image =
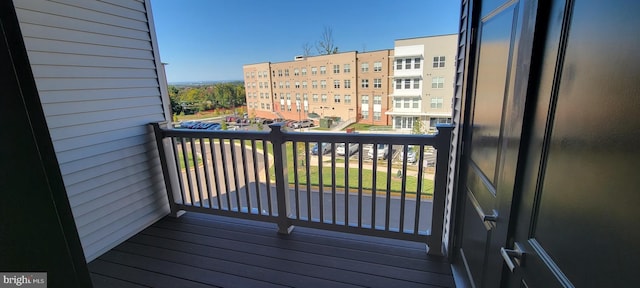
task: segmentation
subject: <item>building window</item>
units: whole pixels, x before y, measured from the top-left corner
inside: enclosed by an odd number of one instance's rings
[[[362,79],[361,82],[361,87],[363,88],[367,88],[369,87],[369,83],[368,79]]]
[[[265,109],[265,103],[261,103],[261,109]]]
[[[396,82],[395,89],[402,89],[402,79],[396,79]]]
[[[421,58],[415,58],[414,61],[414,69],[420,69],[421,67]]]
[[[368,105],[369,103],[369,96],[367,95],[363,95],[361,99],[361,104],[364,105]]]
[[[411,87],[411,79],[404,79],[404,89],[410,89]]]
[[[266,104],[266,109],[269,110],[271,110],[271,107],[269,103]]]
[[[340,72],[340,65],[333,65],[333,73],[335,74],[339,74]]]
[[[279,87],[281,90],[284,86],[284,84],[281,80],[279,83]]]
[[[405,69],[411,69],[411,59],[405,59]]]
[[[312,75],[317,75],[317,67],[312,67],[311,70]]]
[[[382,71],[382,62],[378,61],[379,62],[374,62],[374,72],[378,72]]]
[[[279,77],[283,76],[282,70],[278,70],[278,75]]]
[[[321,87],[322,89],[326,89],[327,83],[326,85],[326,80],[321,80]]]
[[[341,102],[340,95],[334,95],[334,103],[339,103]]]
[[[263,99],[264,97],[264,93],[261,92],[260,95],[260,99]]]
[[[299,69],[295,68],[297,69],[294,69],[294,76],[299,76]]]
[[[374,121],[378,121],[381,120],[381,112],[378,112],[374,111],[373,114],[373,119]]]
[[[382,97],[379,95],[374,95],[373,98],[373,104],[376,105],[376,104],[381,105],[382,103]]]
[[[254,78],[255,78],[255,72],[251,72],[251,77]]]
[[[431,100],[431,102],[430,107],[433,109],[439,109],[443,108],[443,98],[441,97],[433,97]]]
[[[344,80],[344,88],[351,88],[350,81],[351,80]]]
[[[360,118],[364,119],[368,119],[369,111],[367,110],[362,110],[361,116],[363,116]]]
[[[287,81],[285,83],[285,88],[288,89],[290,88],[290,83],[291,82]]]
[[[327,95],[325,94],[321,94],[321,102],[327,102]]]
[[[300,99],[300,94],[298,93],[297,92],[295,97],[298,102]]]
[[[305,76],[307,75],[307,69],[306,68],[302,68],[301,71],[302,75]]]
[[[263,88],[263,82],[259,82],[259,88]]]
[[[445,56],[437,56],[433,57],[433,68],[441,68],[445,67]]]
[[[344,73],[350,73],[350,64],[344,64]]]
[[[272,72],[272,76],[275,77],[276,74],[274,73],[276,73],[274,69]]]
[[[413,98],[412,107],[413,108],[420,108],[420,98]]]
[[[307,81],[303,81],[302,83],[302,87],[303,89],[307,89]]]
[[[403,108],[410,108],[411,103],[410,103],[409,99],[403,99]]]
[[[344,95],[344,102],[347,103],[351,103],[351,98],[349,94],[345,94],[347,95]]]
[[[312,88],[316,89],[318,88],[318,84],[316,80],[313,80],[312,83]]]
[[[432,80],[432,88],[444,88],[444,77],[433,77]]]
[[[308,101],[308,94],[304,93],[303,95],[303,99],[304,101]]]
[[[316,94],[312,94],[312,101],[314,102],[318,102],[318,95]]]
[[[374,79],[374,88],[382,88],[382,79]]]
[[[326,66],[320,66],[320,74],[326,74]]]
[[[286,100],[291,100],[291,96],[290,93],[286,93]]]
[[[340,80],[334,80],[334,88],[340,88]]]
[[[402,101],[400,100],[402,99],[396,98],[394,101],[394,107],[397,108],[401,108]]]
[[[285,76],[289,76],[289,69],[285,69]]]
[[[402,70],[402,59],[397,59],[396,62],[396,70]]]
[[[413,84],[413,88],[416,89],[420,89],[420,79],[414,79]]]
[[[362,63],[361,66],[361,71],[364,72],[368,72],[369,70],[369,64],[367,63]]]
[[[301,111],[301,108],[299,102],[296,104],[296,111],[299,112]]]
[[[295,84],[295,88],[300,88],[300,82],[296,81]]]

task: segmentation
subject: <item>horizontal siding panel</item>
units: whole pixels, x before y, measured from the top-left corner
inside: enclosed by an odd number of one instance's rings
[[[87,261],[87,263],[113,248],[125,240],[133,236],[144,229],[168,214],[169,211],[166,199],[161,198],[160,202],[151,204],[143,208],[133,211],[125,217],[121,217],[116,219],[97,233],[86,235],[79,233]]]
[[[145,171],[148,167],[148,157],[143,154],[138,154],[127,158],[126,163],[117,161],[106,163],[102,165],[93,167],[73,173],[65,175],[64,182],[68,190],[73,189],[80,192],[75,193],[74,197],[70,198],[70,201],[74,201],[71,199],[85,199],[84,201],[78,200],[81,203],[91,200],[91,199],[85,197],[98,197],[101,195],[89,195],[95,190],[85,191],[78,190],[79,188],[72,186],[82,182],[88,182],[85,184],[90,184],[93,178],[106,174],[118,171],[124,168],[129,169],[134,169],[133,167],[137,165],[143,165],[134,171]],[[110,185],[120,185],[120,181],[116,181]],[[92,187],[87,189],[93,189],[98,186],[94,185],[84,187]],[[140,177],[137,181],[144,181],[145,177]],[[131,174],[126,177],[134,176]],[[128,166],[124,166],[125,163]]]
[[[153,60],[143,59],[133,59],[109,57],[69,54],[42,52],[31,51],[28,53],[30,62],[34,65],[50,65],[69,66],[92,67],[104,67],[127,68],[155,69],[155,64]],[[41,80],[42,78],[36,79]],[[158,85],[156,81],[156,86]]]
[[[150,115],[155,114],[159,115],[164,112],[161,105],[154,105],[156,106],[140,107],[94,112],[70,114],[65,115],[51,116],[47,117],[47,122],[49,126],[54,128],[59,127],[71,126],[104,121],[127,118],[142,115]]]
[[[102,219],[109,218],[110,215],[122,213],[121,209],[136,209],[141,208],[153,202],[160,202],[162,198],[166,198],[166,196],[154,190],[157,188],[156,183],[148,183],[149,185],[141,189],[132,189],[132,187],[123,189],[123,196],[126,196],[120,201],[108,202],[101,200],[102,204],[98,207],[79,217],[79,221],[75,221],[79,230],[83,230],[87,234],[93,233],[100,229],[98,224],[108,224],[101,221]],[[118,193],[116,191],[109,193],[112,194]]]
[[[14,4],[16,8],[37,11],[45,11],[50,14],[71,18],[86,20],[105,24],[148,32],[150,31],[146,21],[139,21],[115,15],[108,14],[67,5],[62,4],[47,0],[14,0]]]
[[[107,139],[101,143],[96,145],[84,146],[80,148],[57,153],[57,157],[59,164],[62,164],[87,158],[104,153],[107,153],[120,150],[129,147],[144,144],[148,142],[147,137],[141,136],[131,137],[117,140]]]
[[[141,78],[156,79],[157,76],[154,69],[117,68],[97,67],[58,66],[40,65],[33,65],[32,68],[33,73],[36,78],[133,78],[131,79]],[[159,93],[155,93],[154,95],[159,95]]]
[[[19,9],[17,12],[18,17],[22,23],[28,23],[43,26],[53,27],[92,33],[128,38],[141,40],[150,41],[150,36],[148,32],[100,23],[80,19],[76,19],[62,16],[52,15],[45,12],[40,12],[36,11]]]
[[[49,39],[62,41],[101,45],[106,46],[120,47],[145,50],[152,50],[151,45],[149,41],[126,38],[119,37],[64,29],[60,28],[37,25],[26,23],[19,23],[24,37],[28,37],[44,39]],[[31,47],[27,47],[28,51]]]
[[[99,89],[124,88],[151,87],[159,87],[158,79],[146,79],[144,78],[140,79],[118,78],[38,78],[37,84],[38,89],[46,91],[53,90],[88,90]]]
[[[150,135],[145,135],[150,132],[147,127],[142,125],[110,131],[100,132],[76,137],[59,140],[54,142],[53,146],[57,154],[72,150],[81,148],[85,146],[90,146],[102,143],[106,139],[115,141],[132,137],[154,137]]]
[[[68,189],[70,204],[71,202],[74,207],[79,206],[110,194],[111,193],[137,184],[138,183],[145,183],[152,182],[152,174],[147,162],[136,164],[137,165],[121,168],[129,173],[115,171],[102,175],[93,178],[88,181],[84,181],[75,185],[71,185]]]
[[[135,117],[119,119],[110,121],[104,121],[74,126],[63,127],[52,129],[50,131],[57,153],[88,145],[96,144],[104,141],[104,139],[120,139],[128,137],[150,133],[150,129],[146,124],[153,122],[158,122],[163,121],[159,115],[143,115]]]
[[[144,4],[140,2],[142,1],[128,0],[101,0],[101,1],[115,5],[142,12],[146,12],[146,10]]]
[[[124,89],[120,88],[116,89],[92,90],[55,91],[39,91],[42,104],[66,102],[107,99],[122,99],[132,97],[160,96],[160,92],[159,87],[142,87],[140,88],[130,88]]]
[[[48,39],[27,37],[25,39],[25,45],[29,51],[36,52],[51,52],[67,54],[74,54],[92,56],[98,56],[124,58],[154,60],[152,51],[144,49],[123,48],[119,47],[92,44],[78,43]],[[35,78],[40,75],[34,74]]]
[[[128,108],[161,105],[161,100],[159,96],[152,97],[132,98],[119,99],[101,100],[79,102],[57,103],[43,105],[43,109],[46,116],[52,116],[68,114],[72,114],[86,112],[95,112],[104,110],[123,109]]]
[[[67,174],[73,173],[81,170],[102,165],[106,163],[117,161],[126,161],[127,158],[134,156],[138,154],[147,154],[147,148],[143,145],[139,145],[116,151],[97,155],[89,159],[87,158],[81,160],[64,163],[60,165],[60,169],[63,177]]]
[[[60,3],[85,9],[100,12],[105,14],[116,15],[127,18],[143,22],[147,21],[146,14],[142,12],[114,5],[101,1],[72,0],[49,0],[53,2]]]

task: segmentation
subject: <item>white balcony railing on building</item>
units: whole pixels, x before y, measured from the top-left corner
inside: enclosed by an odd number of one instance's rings
[[[452,126],[439,126],[437,135],[417,135],[318,133],[285,132],[281,123],[271,124],[271,132],[231,131],[205,131],[161,128],[159,124],[153,124],[166,184],[171,211],[175,216],[182,210],[244,218],[277,223],[280,233],[289,234],[295,225],[352,233],[424,242],[429,246],[429,254],[442,255],[442,236],[449,151]],[[343,145],[345,153],[335,152]]]

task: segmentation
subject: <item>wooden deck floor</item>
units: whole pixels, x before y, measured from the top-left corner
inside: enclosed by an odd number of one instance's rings
[[[292,234],[287,236],[278,235],[275,224],[193,213],[188,213],[177,219],[166,217],[90,263],[89,267],[95,287],[412,287],[453,287],[454,283],[449,264],[443,260],[426,255],[423,244],[296,227]]]

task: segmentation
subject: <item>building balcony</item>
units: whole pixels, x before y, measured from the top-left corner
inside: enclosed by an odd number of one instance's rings
[[[90,263],[89,267],[96,287],[128,285],[179,287],[233,286],[240,287],[303,286],[308,287],[453,287],[454,283],[449,264],[443,254],[442,240],[451,130],[449,126],[441,126],[436,136],[284,132],[280,123],[271,126],[272,132],[204,131],[154,128],[172,213]],[[355,148],[344,154],[335,152],[340,144]]]

